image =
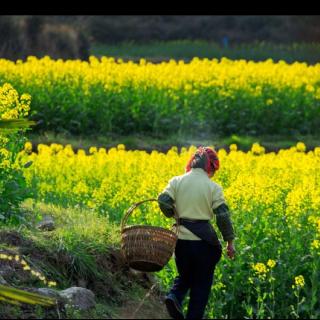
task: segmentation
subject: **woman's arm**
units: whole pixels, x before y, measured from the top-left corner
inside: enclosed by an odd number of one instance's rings
[[[230,217],[229,209],[227,205],[224,203],[213,209],[213,211],[216,215],[216,219],[217,225],[223,237],[224,241],[232,241],[235,237],[233,226]]]
[[[175,212],[173,208],[173,205],[175,201],[175,183],[176,181],[174,176],[173,178],[171,178],[167,185],[158,197],[159,205],[160,208],[164,215],[169,218],[174,217]]]
[[[235,250],[234,246],[233,241],[235,237],[233,226],[231,220],[228,206],[224,203],[213,210],[216,215],[216,219],[218,227],[223,236],[223,240],[227,241],[227,254],[230,259],[233,259],[235,255]]]
[[[174,216],[174,211],[173,207],[174,201],[166,192],[162,193],[158,196],[159,206],[161,210],[164,214],[166,217],[170,218]]]

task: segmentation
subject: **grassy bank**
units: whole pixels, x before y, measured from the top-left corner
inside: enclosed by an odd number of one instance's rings
[[[111,223],[94,211],[77,208],[61,208],[57,206],[36,202],[30,199],[21,206],[23,213],[24,223],[19,226],[8,226],[1,225],[0,236],[0,252],[23,257],[33,270],[40,272],[45,278],[56,282],[55,289],[62,290],[72,286],[78,286],[85,287],[93,291],[96,297],[96,308],[86,311],[81,311],[69,308],[61,316],[72,319],[121,318],[126,305],[130,301],[130,309],[133,313],[150,287],[151,278],[142,273],[134,273],[126,265],[120,253],[120,233],[119,226]],[[54,311],[48,314],[43,308],[28,308],[4,304],[0,302],[0,318],[33,318],[54,318],[59,317]],[[21,267],[15,265],[15,275],[6,279],[9,285],[19,287],[46,287],[40,280],[30,274]],[[54,231],[42,231],[36,228],[37,223],[46,216],[54,218],[55,226]],[[143,308],[147,310],[160,301],[157,296],[153,296],[151,300],[147,300]],[[0,260],[1,269],[6,271],[5,262]]]

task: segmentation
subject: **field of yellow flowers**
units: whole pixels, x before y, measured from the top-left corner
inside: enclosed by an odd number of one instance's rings
[[[320,147],[308,152],[301,141],[294,147],[274,153],[266,153],[263,147],[256,143],[248,153],[237,150],[237,145],[231,145],[229,150],[220,149],[218,153],[221,163],[221,168],[213,179],[223,186],[226,200],[230,207],[237,237],[236,241],[237,257],[233,262],[224,257],[218,266],[206,317],[242,317],[275,318],[320,317],[319,293],[320,240]],[[32,146],[29,141],[19,156],[21,162],[33,161],[32,165],[24,171],[28,187],[32,189],[36,200],[68,207],[76,207],[80,206],[98,211],[107,221],[119,223],[125,212],[132,204],[141,200],[156,197],[172,176],[182,174],[187,160],[196,147],[178,149],[174,146],[167,153],[138,151],[126,151],[124,144],[110,149],[91,147],[88,155],[83,149],[75,153],[70,145],[64,146],[56,144],[38,146],[38,153],[32,152]],[[150,203],[138,210],[129,218],[129,223],[149,224],[170,227],[173,221],[161,214],[156,203]],[[174,259],[158,274],[164,287],[169,287],[175,274]]]
[[[9,83],[0,87],[0,120],[24,118],[29,112],[31,97],[26,92],[34,94],[32,104],[47,124],[68,126],[78,121],[79,129],[87,130],[95,125],[102,130],[138,126],[136,130],[160,130],[189,127],[194,116],[199,126],[206,123],[214,128],[228,124],[243,125],[243,119],[252,119],[244,124],[245,131],[252,123],[272,130],[308,127],[312,131],[319,127],[319,66],[263,62],[193,60],[190,64],[172,62],[156,65],[141,61],[139,65],[104,58],[100,61],[94,58],[88,62],[29,58],[25,63],[0,60],[1,79],[8,78],[18,89],[18,93]],[[268,318],[320,318],[319,285],[320,253],[320,146],[308,152],[304,143],[300,142],[293,148],[268,153],[256,142],[249,152],[240,151],[235,144],[218,152],[222,167],[212,179],[222,185],[235,227],[237,256],[234,262],[223,257],[218,266],[206,316],[210,318]],[[31,142],[24,143],[24,151],[18,152],[24,139],[19,132],[0,131],[0,219],[11,218],[12,211],[26,196],[26,189],[35,201],[78,210],[84,209],[103,217],[105,224],[119,224],[126,210],[134,203],[144,199],[157,197],[172,176],[182,174],[188,158],[197,147],[183,148],[172,147],[167,153],[126,150],[122,144],[110,149],[91,147],[88,154],[83,150],[74,151],[70,145],[38,145],[37,153],[32,152]],[[130,224],[142,223],[170,227],[173,221],[164,217],[154,202],[135,210],[129,221]],[[170,286],[175,275],[174,262],[172,258],[170,263],[157,275],[166,289]],[[94,228],[99,228],[99,234],[103,234],[103,223],[98,222],[81,231],[95,235]],[[167,118],[172,122],[162,125]],[[37,273],[40,280],[44,277]]]
[[[49,57],[39,58],[31,56],[25,61],[13,61],[0,59],[0,85],[6,82],[11,83],[20,93],[27,92],[33,97],[31,113],[33,119],[42,120],[42,124],[36,128],[44,130],[65,131],[80,134],[112,132],[122,134],[138,132],[158,134],[182,133],[217,133],[221,135],[238,134],[309,134],[320,133],[320,64],[310,65],[297,62],[289,64],[282,61],[275,63],[270,59],[263,62],[240,60],[233,61],[225,58],[212,60],[195,58],[189,63],[173,60],[157,64],[141,59],[139,63],[127,62],[108,57],[97,58],[91,55],[89,61],[71,60],[54,60]]]

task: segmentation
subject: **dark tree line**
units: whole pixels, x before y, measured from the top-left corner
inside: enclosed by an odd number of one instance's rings
[[[91,43],[107,43],[111,44],[127,41],[144,42],[188,39],[193,40],[207,40],[222,43],[226,38],[229,44],[247,43],[259,41],[264,41],[273,43],[320,42],[320,16],[231,16],[218,15],[214,16],[160,15],[144,15],[114,16],[100,15],[98,16],[0,16],[0,57],[12,59],[24,58],[29,55],[43,56],[47,54],[54,58],[76,58],[87,59]]]

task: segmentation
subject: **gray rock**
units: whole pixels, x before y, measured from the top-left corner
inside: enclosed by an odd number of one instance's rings
[[[4,278],[4,280],[8,279],[13,276],[16,272],[14,268],[15,267],[13,267],[9,265],[1,265],[0,270],[0,276]]]
[[[87,310],[94,307],[95,305],[95,296],[93,292],[92,291],[85,288],[79,287],[71,287],[69,288],[64,290],[60,292],[60,296],[67,299],[69,301],[70,305],[77,309],[83,310]]]
[[[8,284],[6,280],[0,275],[0,283],[1,285],[5,285]]]
[[[37,228],[41,230],[50,231],[51,231],[55,229],[55,226],[53,218],[49,216],[44,216],[42,220],[37,224]]]

